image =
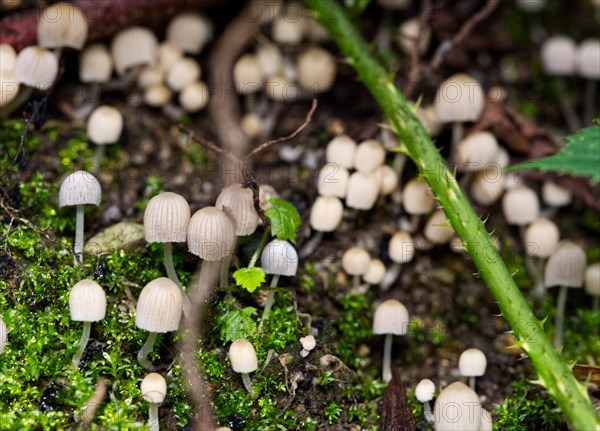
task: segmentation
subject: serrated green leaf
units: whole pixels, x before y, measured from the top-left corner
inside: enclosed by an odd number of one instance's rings
[[[506,172],[537,169],[541,171],[553,171],[565,174],[570,174],[576,176],[584,176],[589,177],[592,183],[596,183],[600,182],[600,120],[596,120],[594,126],[582,129],[574,134],[565,138],[567,145],[553,155],[536,160],[529,161],[510,166]]]
[[[254,335],[257,331],[257,325],[254,317],[257,313],[255,307],[246,307],[239,310],[233,310],[228,313],[221,319],[221,328],[220,330],[221,338],[224,344],[243,338],[248,338]]]
[[[296,230],[301,226],[301,219],[299,214],[295,207],[290,203],[284,200],[277,198],[272,198],[268,201],[272,204],[272,207],[266,210],[265,215],[271,220],[271,233],[279,239],[288,241],[295,243]]]
[[[237,285],[245,289],[251,293],[255,291],[265,280],[265,274],[263,270],[259,267],[252,267],[250,268],[241,268],[233,273],[233,277],[235,280]]]

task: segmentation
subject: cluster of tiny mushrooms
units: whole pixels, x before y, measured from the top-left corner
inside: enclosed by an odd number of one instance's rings
[[[452,146],[449,158],[461,176],[460,181],[475,204],[486,208],[500,199],[506,223],[519,226],[529,270],[534,281],[533,298],[540,302],[548,287],[560,286],[556,309],[554,341],[556,348],[562,346],[564,313],[568,287],[584,287],[593,298],[596,311],[600,297],[600,263],[587,266],[584,250],[573,241],[562,240],[552,217],[573,200],[570,192],[549,181],[540,188],[544,209],[535,190],[501,170],[509,164],[510,156],[490,132],[478,131],[465,135],[464,124],[478,121],[487,98],[481,85],[467,74],[455,74],[441,84],[433,105],[415,110],[431,136],[437,136],[447,123],[452,125]],[[359,246],[350,248],[343,254],[341,266],[353,279],[353,291],[358,294],[370,285],[378,285],[385,293],[399,277],[401,266],[411,262],[416,254],[447,243],[457,254],[465,250],[425,182],[416,177],[401,185],[404,156],[397,152],[392,167],[386,164],[387,151],[400,145],[384,127],[380,138],[359,142],[341,132],[328,143],[317,183],[319,195],[312,205],[309,222],[315,234],[300,255],[309,256],[325,233],[335,231],[349,212],[370,210],[387,195],[404,210],[389,243],[390,268]],[[143,216],[146,242],[163,244],[167,277],[156,278],[142,289],[136,305],[136,325],[150,334],[138,354],[138,361],[146,370],[156,370],[148,358],[158,334],[178,330],[181,317],[190,313],[190,300],[173,267],[172,244],[187,242],[189,251],[208,264],[222,265],[222,286],[228,286],[228,268],[238,237],[254,233],[261,221],[250,189],[236,183],[222,190],[214,206],[206,206],[192,215],[185,197],[166,191],[150,199]],[[201,68],[194,58],[211,38],[210,21],[195,13],[181,13],[168,24],[165,42],[159,43],[153,32],[143,27],[128,27],[114,36],[110,49],[102,44],[88,45],[80,55],[79,76],[82,83],[103,84],[113,79],[113,68],[121,80],[136,82],[144,102],[174,116],[203,109],[208,103],[208,87],[200,80]],[[333,55],[315,45],[304,49],[294,58],[289,47],[298,47],[305,37],[316,43],[328,37],[314,19],[288,20],[283,13],[274,17],[271,29],[272,41],[260,39],[255,52],[240,56],[233,70],[237,91],[246,96],[263,91],[276,104],[330,89],[337,69]],[[88,23],[79,9],[71,4],[59,3],[49,6],[43,14],[61,19],[39,21],[37,46],[25,48],[17,55],[9,45],[0,45],[0,109],[7,113],[17,108],[33,91],[50,89],[58,74],[61,49],[83,49],[87,38]],[[458,381],[438,393],[433,414],[429,405],[436,392],[435,383],[423,378],[415,388],[417,399],[424,404],[425,418],[434,423],[435,429],[492,430],[491,415],[482,408],[475,390],[475,377],[484,375],[487,363],[484,353],[472,347],[459,356],[460,375],[470,378],[470,387]],[[554,36],[544,43],[541,56],[547,74],[559,77],[578,73],[589,80],[591,89],[600,77],[598,39],[584,41],[579,48],[566,36]],[[60,185],[59,207],[76,206],[76,229],[73,247],[75,264],[83,262],[84,205],[100,205],[101,185],[91,173],[81,170],[70,173]],[[85,278],[74,285],[69,294],[69,310],[73,321],[83,321],[83,333],[72,363],[78,366],[89,339],[91,324],[105,318],[106,296],[100,284]],[[409,311],[395,298],[378,303],[373,317],[373,334],[384,334],[383,382],[391,381],[392,335],[405,335],[409,329]],[[263,248],[260,265],[272,277],[260,325],[268,318],[280,277],[295,277],[299,259],[293,244],[275,238]],[[103,105],[86,110],[88,139],[96,145],[95,166],[101,165],[105,145],[120,142],[124,118],[116,108]],[[230,344],[229,359],[250,394],[257,396],[248,375],[259,367],[255,350],[250,342],[242,338]],[[141,381],[142,397],[149,402],[149,429],[159,430],[157,406],[165,400],[167,384],[161,375],[153,371]],[[242,128],[250,138],[268,135],[274,117],[267,115],[264,100],[242,118]],[[400,47],[410,52],[415,35],[421,35],[419,49],[426,50],[430,31],[414,19],[406,21],[399,30]],[[314,335],[300,338],[304,358],[318,345]],[[261,185],[261,207],[268,208],[268,196],[276,193],[269,185]],[[0,317],[0,355],[7,344],[7,326]],[[488,98],[501,99],[505,91],[496,87],[489,90]],[[393,8],[408,3],[379,0],[380,6]],[[562,101],[569,122],[575,121],[566,103]],[[179,107],[172,102],[173,93],[178,93]]]

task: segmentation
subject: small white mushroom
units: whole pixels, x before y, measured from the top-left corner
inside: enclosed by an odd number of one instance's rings
[[[0,355],[2,354],[7,344],[7,326],[1,316],[0,317]]]
[[[301,357],[306,357],[316,346],[316,340],[314,336],[310,335],[308,335],[308,336],[300,338],[300,342],[303,348],[302,349],[300,353]]]
[[[251,343],[245,339],[239,339],[232,343],[229,349],[228,355],[234,372],[241,373],[243,382],[246,389],[251,396],[256,395],[249,376],[249,373],[256,371],[258,366],[256,351]]]
[[[354,168],[355,159],[355,155],[357,148],[357,144],[355,140],[346,135],[340,135],[335,137],[327,144],[325,157],[327,162],[332,163],[336,163],[345,168],[348,169]]]
[[[459,369],[462,376],[469,377],[469,386],[474,392],[475,388],[475,377],[483,376],[485,373],[487,365],[487,360],[485,354],[480,350],[476,348],[469,348],[461,353],[459,360]]]
[[[66,47],[81,50],[86,42],[88,34],[88,23],[86,18],[80,9],[75,5],[65,2],[60,2],[49,6],[43,10],[42,15],[37,28],[37,40],[39,45],[45,48],[57,49],[66,48]]]
[[[154,33],[145,27],[137,26],[126,28],[118,32],[112,40],[111,47],[111,51],[115,67],[118,74],[122,76],[136,67],[152,65],[156,63],[158,42]]]
[[[72,321],[83,321],[83,330],[78,349],[75,354],[72,361],[75,366],[78,366],[89,340],[91,329],[91,323],[99,321],[105,317],[106,307],[106,297],[105,293],[100,285],[94,281],[89,279],[84,279],[75,284],[72,288],[69,294],[69,310]]]
[[[345,251],[342,257],[342,267],[345,272],[353,277],[353,285],[356,289],[360,284],[360,277],[368,272],[369,264],[371,259],[367,251],[359,247],[351,247]]]
[[[434,417],[431,408],[430,401],[433,399],[436,389],[434,382],[429,379],[422,379],[418,384],[415,389],[415,395],[418,401],[422,403],[424,408],[424,416],[427,421],[432,422],[434,421]]]
[[[150,405],[149,410],[148,426],[150,431],[159,431],[159,424],[158,407],[165,399],[167,391],[167,386],[164,377],[157,373],[150,373],[141,381],[140,389],[142,396]]]
[[[393,299],[389,299],[381,303],[377,306],[373,320],[373,333],[376,335],[385,334],[384,351],[382,370],[382,377],[384,382],[387,383],[392,380],[391,363],[392,345],[393,335],[405,335],[408,331],[409,319],[409,315],[408,311],[404,305],[398,301]]]
[[[96,144],[96,148],[93,158],[94,162],[94,166],[98,169],[104,155],[106,145],[117,143],[121,136],[123,128],[123,117],[119,110],[111,106],[101,105],[92,111],[87,121],[87,134],[89,139]]]
[[[455,382],[444,388],[437,398],[434,407],[434,427],[436,431],[480,431],[482,415],[482,408],[477,394],[467,386],[460,382]]]
[[[191,54],[199,54],[212,37],[212,26],[209,20],[204,16],[194,12],[184,12],[172,18],[168,25],[166,32],[166,40],[171,43],[177,46],[185,52]]]
[[[109,81],[113,71],[113,62],[112,57],[106,46],[102,44],[96,44],[86,47],[81,54],[79,64],[79,78],[82,83],[104,83]]]
[[[58,73],[58,61],[55,55],[47,49],[36,46],[29,46],[20,51],[17,58],[14,70],[14,74],[16,78],[20,83],[36,89],[45,91],[53,85]]]
[[[588,266],[585,272],[584,279],[584,285],[586,293],[593,296],[593,305],[592,310],[596,313],[598,313],[600,304],[600,263],[595,263]]]

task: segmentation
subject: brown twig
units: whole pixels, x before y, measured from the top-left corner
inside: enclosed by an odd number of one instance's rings
[[[424,27],[430,20],[432,12],[431,0],[424,0],[421,13],[420,20],[419,30],[416,38],[413,39],[410,56],[411,59],[410,64],[410,70],[408,75],[409,79],[409,83],[416,83],[419,79],[419,77],[422,67],[419,50],[420,41],[422,37],[422,32]],[[412,100],[414,85],[408,85],[406,93],[407,98]]]
[[[82,431],[86,431],[90,426],[93,421],[96,412],[98,408],[103,402],[106,396],[107,390],[106,377],[99,377],[97,381],[95,390],[91,397],[87,401],[83,408],[83,411],[81,415],[81,424],[80,428]]]
[[[406,389],[401,380],[399,372],[397,368],[392,368],[392,379],[383,393],[382,407],[381,412],[381,429],[388,431],[413,431],[417,428],[411,411],[408,405],[406,395]]]

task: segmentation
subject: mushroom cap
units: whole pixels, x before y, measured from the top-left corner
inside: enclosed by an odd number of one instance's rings
[[[415,389],[415,393],[416,397],[419,402],[424,403],[432,400],[436,390],[436,387],[433,381],[429,379],[422,379],[417,385]]]
[[[432,211],[435,203],[435,198],[428,184],[416,178],[412,178],[404,187],[402,197],[402,202],[404,209],[408,214],[417,215],[427,214]]]
[[[6,346],[7,342],[7,328],[6,324],[0,315],[0,355],[2,354]]]
[[[326,161],[330,163],[336,163],[345,168],[350,169],[354,167],[356,148],[357,150],[357,145],[356,141],[347,135],[340,135],[335,137],[327,144],[326,151]]]
[[[260,64],[256,56],[248,53],[241,56],[236,62],[233,70],[234,82],[237,92],[241,94],[248,94],[255,93],[261,90],[263,86],[264,78],[263,72]]]
[[[570,37],[563,35],[557,35],[548,38],[543,43],[541,47],[541,60],[545,71],[548,75],[555,76],[569,76],[575,74],[576,60],[576,54],[577,48],[575,43]]]
[[[244,374],[256,371],[258,367],[256,352],[252,344],[245,339],[238,339],[231,344],[228,355],[231,363],[232,368],[235,372]]]
[[[0,106],[4,106],[16,98],[19,92],[20,83],[19,82],[14,74],[11,70],[0,70]]]
[[[79,78],[82,83],[104,83],[109,81],[113,71],[113,62],[112,57],[107,47],[102,44],[95,44],[87,47],[83,50],[80,56],[79,69]]]
[[[373,333],[376,335],[383,334],[404,335],[408,332],[409,320],[409,315],[408,311],[404,305],[395,299],[389,299],[377,305],[373,320]]]
[[[346,207],[362,210],[370,210],[374,205],[378,196],[380,185],[377,176],[371,172],[355,172],[350,175],[348,183],[348,188],[346,198]]]
[[[148,203],[144,213],[144,232],[146,241],[162,243],[171,242],[185,242],[187,237],[187,230],[191,215],[189,204],[183,196],[172,192],[163,192],[152,198]]]
[[[335,80],[336,70],[336,64],[335,59],[331,53],[319,47],[314,46],[305,50],[299,55],[297,60],[298,78],[298,82],[302,88],[313,93],[319,93],[327,91],[332,87]]]
[[[545,267],[544,280],[545,287],[560,286],[564,286],[576,288],[582,287],[587,261],[584,250],[578,245],[568,240],[565,240],[560,242],[549,258]]]
[[[253,191],[249,188],[243,188],[241,184],[237,183],[222,189],[216,200],[215,207],[222,210],[227,207],[236,224],[236,236],[245,236],[255,232],[260,220],[259,216],[254,206]]]
[[[545,258],[551,255],[558,245],[560,237],[560,233],[556,224],[550,220],[545,218],[539,218],[534,221],[526,228],[524,238],[526,253],[527,256],[533,256]]]
[[[271,32],[272,39],[279,44],[286,45],[298,45],[302,40],[305,26],[305,22],[301,12],[291,10],[294,8],[298,8],[298,4],[291,4],[280,14],[275,17],[272,23]]]
[[[203,15],[193,12],[184,12],[173,17],[169,23],[166,32],[166,40],[171,43],[179,47],[185,52],[191,54],[197,54],[201,52],[203,48],[212,36],[212,26],[210,21]]]
[[[522,226],[524,226],[534,221],[539,216],[540,208],[538,196],[532,189],[524,185],[517,185],[505,193],[502,202],[503,212],[507,223]]]
[[[379,183],[379,194],[383,196],[389,195],[397,189],[398,184],[399,180],[398,175],[395,170],[391,167],[386,164],[382,165],[374,171]]]
[[[552,207],[562,207],[568,205],[572,202],[572,195],[571,191],[565,188],[558,185],[552,181],[546,180],[542,186],[542,199],[545,204]]]
[[[274,44],[269,43],[267,44],[260,44],[256,51],[256,58],[260,65],[263,76],[267,79],[283,72],[283,57],[279,48]]]
[[[160,277],[147,284],[141,291],[136,307],[136,325],[138,328],[157,333],[164,333],[174,331],[178,329],[183,309],[183,301],[181,289],[172,281],[165,277]]]
[[[181,91],[179,95],[179,103],[184,110],[189,113],[194,113],[203,109],[208,105],[209,99],[209,88],[203,81],[196,81],[185,86]]]
[[[157,64],[164,72],[171,67],[171,65],[183,57],[183,50],[178,46],[171,42],[167,41],[164,41],[158,45],[158,54],[157,52],[158,59]]]
[[[461,353],[459,360],[459,369],[462,376],[470,377],[471,376],[484,376],[487,365],[487,360],[485,354],[480,350],[476,348],[469,348]]]
[[[386,268],[383,262],[379,259],[371,259],[366,273],[362,277],[365,282],[376,285],[381,283],[383,280],[386,272]]]
[[[254,112],[250,112],[243,115],[240,121],[243,132],[251,139],[255,139],[259,137],[263,127],[263,121],[259,115]]]
[[[99,206],[101,198],[101,188],[99,183],[95,176],[86,171],[80,170],[70,174],[65,178],[61,184],[59,192],[59,207],[91,204]]]
[[[147,402],[154,404],[160,404],[164,401],[167,392],[167,388],[166,381],[163,376],[157,373],[153,372],[146,375],[142,381],[140,385],[140,389],[143,397]]]
[[[86,18],[78,7],[72,4],[65,2],[61,2],[46,7],[43,12],[37,28],[37,40],[39,45],[46,48],[61,48],[65,47],[72,48],[79,50],[83,47],[87,39],[88,33],[88,23]]]
[[[3,43],[0,46],[0,71],[6,70],[13,71],[16,64],[17,54],[13,47],[9,44]]]
[[[133,26],[124,29],[118,32],[112,40],[111,47],[112,54],[116,71],[119,75],[123,75],[129,70],[137,66],[152,65],[156,63],[158,42],[154,33],[145,27],[137,26]]]
[[[363,275],[368,271],[369,265],[371,259],[367,251],[359,247],[352,247],[345,251],[342,257],[342,267],[345,272],[351,275]]]
[[[373,138],[362,142],[357,146],[354,158],[354,167],[360,172],[373,172],[378,168],[384,164],[386,154],[385,149],[381,143]]]
[[[277,191],[272,185],[266,184],[259,184],[259,204],[261,208],[265,211],[273,206],[269,201],[272,198],[276,198],[280,196]]]
[[[314,336],[312,335],[308,335],[299,339],[300,342],[304,350],[310,351],[314,349],[316,346],[316,340]]]
[[[141,89],[145,89],[152,86],[157,85],[163,84],[165,73],[165,69],[158,65],[149,65],[143,67],[140,71],[137,77],[137,86]]]
[[[321,196],[335,196],[340,198],[344,198],[347,192],[349,177],[350,175],[347,169],[335,162],[329,162],[320,169],[317,186],[318,186],[318,191]]]
[[[58,61],[56,56],[51,52],[44,48],[36,46],[29,46],[20,51],[17,58],[14,70],[14,74],[17,80],[21,83],[34,88],[42,90],[48,89],[54,82],[57,76],[58,70]]]
[[[183,57],[178,60],[168,69],[165,80],[167,85],[174,91],[180,91],[188,85],[199,80],[201,75],[201,68],[197,61],[191,58]]]
[[[293,102],[299,98],[301,91],[298,85],[287,77],[278,74],[271,77],[265,82],[265,91],[268,97],[273,100],[283,102]]]
[[[576,52],[576,64],[579,75],[585,78],[593,80],[600,80],[600,39],[588,39],[583,41],[579,46]]]
[[[106,296],[104,291],[100,285],[94,281],[89,279],[84,279],[75,284],[72,288],[69,294],[69,308],[72,321],[76,321],[93,322],[102,320],[105,316],[106,308]]]
[[[600,296],[600,263],[596,263],[589,265],[586,269],[584,277],[584,284],[586,293],[593,296]]]
[[[144,102],[149,106],[154,107],[160,107],[166,105],[170,100],[172,96],[172,92],[170,88],[162,84],[158,84],[149,87],[145,89],[143,97]]]
[[[436,431],[479,431],[480,429],[482,414],[482,408],[477,394],[467,386],[460,382],[454,382],[445,388],[439,395],[436,400],[434,408],[434,427]]]
[[[404,53],[411,56],[415,40],[418,38],[418,50],[420,54],[424,54],[429,45],[431,37],[431,30],[429,26],[423,23],[423,21],[419,18],[410,18],[402,23],[399,28],[396,37],[397,42]]]
[[[320,232],[330,232],[336,230],[342,220],[344,207],[340,199],[334,196],[319,196],[312,205],[309,222],[313,229]]]
[[[415,245],[412,236],[408,232],[402,231],[398,231],[392,236],[388,246],[388,253],[391,260],[397,263],[403,264],[409,262],[413,259],[415,252]]]
[[[456,148],[456,160],[458,170],[462,172],[469,171],[479,171],[483,169],[487,166],[495,163],[497,159],[497,155],[500,147],[495,136],[489,132],[483,131],[478,131],[470,134],[459,142]]]
[[[453,228],[447,225],[447,219],[443,209],[438,209],[428,219],[425,225],[423,233],[426,239],[435,244],[445,244],[453,237],[455,233]]]
[[[214,207],[208,206],[197,211],[191,218],[188,225],[188,239],[187,237],[189,251],[207,261],[218,261],[233,253],[236,239],[235,221],[223,211]]]
[[[437,91],[434,103],[435,114],[439,121],[444,123],[453,122],[468,122],[477,121],[482,114],[485,103],[485,96],[481,85],[473,78],[465,74],[460,73],[451,76],[441,84]]]
[[[298,268],[298,255],[292,244],[287,241],[278,239],[274,239],[265,245],[261,255],[261,268],[268,274],[274,274],[286,276],[295,276]]]
[[[504,191],[505,183],[505,177],[502,173],[502,169],[496,165],[491,165],[475,173],[470,189],[471,196],[475,202],[481,205],[490,205],[497,201]]]
[[[103,145],[116,143],[120,138],[123,128],[123,117],[119,110],[111,106],[103,105],[93,110],[87,121],[87,133],[90,140],[98,145]]]
[[[430,105],[425,107],[419,107],[416,112],[417,116],[430,136],[437,136],[442,131],[443,127],[443,123],[437,118],[434,105]]]

